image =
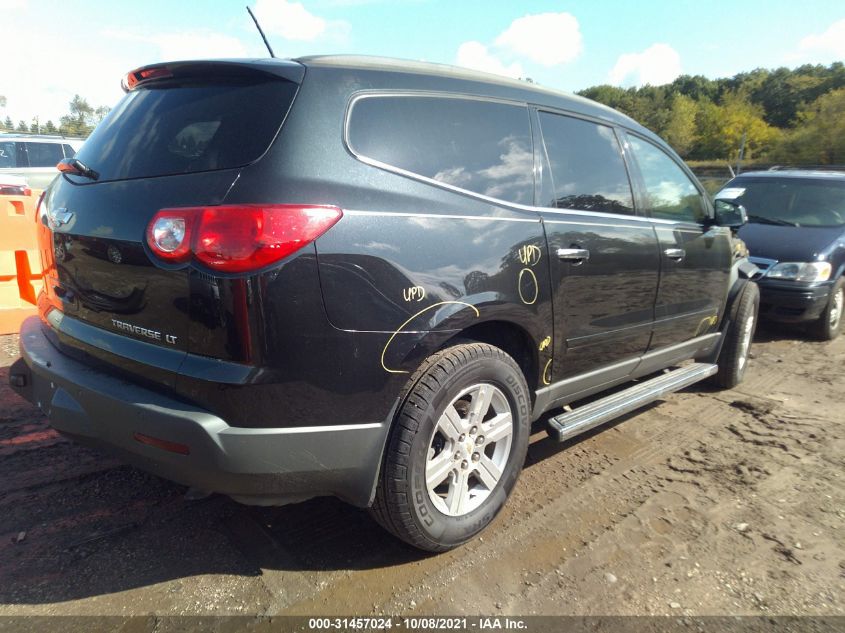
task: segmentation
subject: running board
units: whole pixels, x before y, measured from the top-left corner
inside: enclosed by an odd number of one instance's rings
[[[560,442],[564,441],[639,408],[669,393],[677,391],[715,374],[718,369],[716,364],[694,363],[671,371],[650,380],[636,384],[629,388],[559,415],[550,419],[548,432],[553,439]]]

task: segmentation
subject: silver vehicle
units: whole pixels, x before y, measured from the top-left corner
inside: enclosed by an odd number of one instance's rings
[[[40,189],[46,188],[57,174],[56,164],[63,159],[73,157],[83,143],[83,139],[55,136],[20,134],[0,134],[0,181],[5,176],[18,176],[24,178],[28,187]]]

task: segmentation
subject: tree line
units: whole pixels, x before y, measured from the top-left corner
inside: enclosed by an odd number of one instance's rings
[[[43,122],[36,116],[29,121],[21,120],[17,124],[7,115],[4,120],[0,119],[0,132],[8,132],[42,134],[56,134],[65,136],[86,138],[92,132],[94,128],[108,113],[110,108],[106,106],[92,107],[87,100],[76,94],[69,103],[69,112],[60,118],[58,126],[51,120]],[[7,99],[0,94],[0,107],[6,107]]]
[[[595,86],[577,93],[626,113],[667,140],[685,160],[718,160],[735,162],[744,140],[744,158],[792,164],[845,164],[845,65],[837,61],[829,66],[804,65],[794,69],[780,68],[774,70],[758,69],[726,78],[712,80],[702,76],[680,76],[670,84],[626,89],[608,85]]]

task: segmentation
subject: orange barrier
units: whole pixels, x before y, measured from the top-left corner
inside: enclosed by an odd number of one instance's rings
[[[36,238],[35,210],[41,192],[34,189],[31,196],[0,196],[0,334],[17,333],[24,319],[36,313],[36,298],[43,286],[41,259]]]

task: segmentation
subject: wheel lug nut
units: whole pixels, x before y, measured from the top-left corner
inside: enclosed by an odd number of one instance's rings
[[[459,460],[461,456],[460,452],[456,452],[454,455],[454,459],[457,460]]]
[[[480,454],[476,452],[472,454],[472,461],[474,462],[478,462],[480,459]]]
[[[467,469],[469,465],[467,461],[465,460],[463,460],[461,464],[461,468],[463,469]]]
[[[470,430],[470,434],[473,435],[475,435],[476,434],[478,430],[476,426],[473,426]]]
[[[461,434],[458,439],[459,442],[463,442],[464,441],[466,437],[465,434]]]
[[[476,443],[477,445],[481,445],[484,443],[485,439],[483,435],[479,435],[476,439]]]

